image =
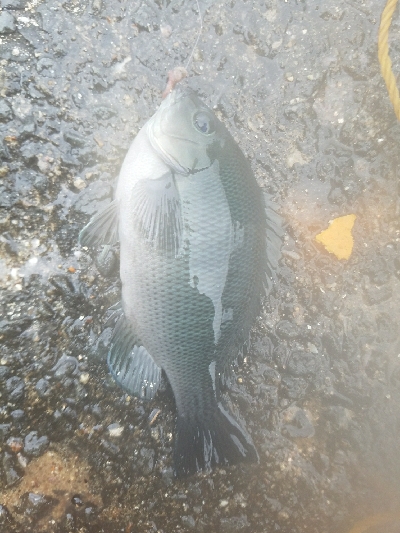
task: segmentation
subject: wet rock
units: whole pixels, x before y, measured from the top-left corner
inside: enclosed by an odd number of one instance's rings
[[[54,367],[52,368],[52,372],[54,372],[55,377],[59,377],[58,378],[66,376],[79,375],[79,363],[76,358],[71,356],[66,356],[64,353]]]
[[[116,115],[116,111],[111,108],[112,107],[104,106],[95,106],[93,110],[95,117],[99,119],[100,120],[107,120],[111,118]]]
[[[10,415],[15,423],[22,422],[25,416],[25,412],[24,411],[20,409],[16,409],[11,412]]]
[[[375,305],[381,303],[390,299],[393,293],[391,287],[388,285],[384,285],[382,286],[370,286],[365,289],[365,300],[368,305]]]
[[[40,397],[43,398],[49,396],[51,387],[49,381],[46,379],[42,378],[35,384],[35,389]]]
[[[1,367],[0,365],[0,381],[4,380],[8,377],[10,373],[10,369],[6,366],[2,365]]]
[[[68,142],[71,146],[76,147],[83,147],[86,143],[86,139],[77,133],[71,130],[72,131],[65,131],[63,135],[64,138],[66,142]]]
[[[92,216],[94,214],[98,212],[102,209],[109,203],[108,199],[112,196],[112,188],[110,184],[99,180],[98,182],[92,183],[78,195],[77,199],[74,206],[75,210],[84,214]]]
[[[301,332],[300,334],[299,328],[293,323],[286,320],[282,320],[277,324],[276,329],[276,331],[277,335],[283,339],[295,339],[299,337],[300,337]]]
[[[26,0],[0,0],[0,5],[3,10],[7,9],[8,10],[15,10],[24,9],[26,5]]]
[[[74,495],[73,495],[71,499],[71,503],[76,507],[82,507],[84,504],[84,502],[81,496],[82,495],[76,494]]]
[[[7,11],[4,11],[0,12],[0,34],[7,34],[12,33],[16,31],[15,20],[13,16],[9,13]],[[1,104],[0,106],[0,111],[1,109]]]
[[[116,269],[118,265],[118,258],[116,253],[111,246],[105,245],[100,253],[96,258],[96,265],[101,275],[107,277],[111,275]]]
[[[340,338],[336,336],[329,332],[324,332],[322,336],[322,344],[325,349],[329,355],[336,358],[341,355],[343,350],[341,345]]]
[[[124,430],[124,427],[117,423],[113,423],[108,426],[107,429],[108,432],[111,437],[115,437],[117,438],[121,436]]]
[[[45,495],[31,492],[32,493],[26,493],[21,497],[20,501],[16,507],[17,512],[33,518],[37,518],[41,515],[45,514],[50,508],[52,503],[54,503],[53,499]]]
[[[8,393],[8,397],[10,402],[16,402],[22,399],[24,395],[25,385],[24,380],[17,376],[13,376],[6,381],[6,389]]]
[[[220,518],[220,533],[232,533],[236,532],[249,530],[250,526],[246,515],[243,515],[238,517]]]
[[[292,400],[296,400],[301,398],[305,395],[308,385],[307,381],[301,377],[284,376],[282,379],[282,384],[281,384],[283,395]]]
[[[49,443],[49,439],[45,436],[38,437],[38,433],[36,431],[32,431],[25,437],[24,446],[24,450],[27,455],[33,456],[37,457],[43,453],[47,447]]]
[[[2,442],[7,437],[11,430],[11,424],[0,424],[0,442]]]
[[[105,451],[111,455],[116,456],[120,454],[120,447],[111,442],[104,439],[103,440],[102,438],[101,443]]]
[[[14,453],[16,453],[20,452],[23,448],[23,442],[22,438],[16,437],[12,437],[8,439],[6,445],[7,443],[8,448]]]
[[[22,473],[21,473],[15,458],[16,457],[6,452],[4,454],[2,463],[6,481],[7,486],[11,486],[14,485],[20,481],[22,477]]]
[[[326,418],[331,421],[334,431],[343,430],[347,430],[350,424],[353,417],[353,412],[345,407],[339,406],[333,406],[326,410]]]
[[[144,475],[148,475],[153,471],[155,462],[155,451],[152,449],[142,448],[139,453],[137,460],[137,466],[140,468]]]
[[[2,161],[9,160],[11,156],[6,144],[4,144],[0,139],[0,161]]]
[[[14,521],[12,518],[11,514],[5,505],[0,504],[0,526],[8,526],[12,525]]]
[[[0,100],[0,121],[8,121],[12,119],[13,115],[12,109],[11,108],[4,100]],[[1,18],[1,14],[0,12],[0,16]],[[1,24],[1,20],[0,18],[0,22]]]
[[[289,359],[287,364],[287,368],[288,372],[295,376],[307,376],[312,375],[316,372],[317,362],[315,355],[307,352],[297,351],[293,351]]]
[[[285,421],[290,422],[284,425],[282,429],[282,434],[288,437],[293,438],[309,438],[314,436],[315,432],[313,425],[309,417],[306,412],[302,409],[296,406],[292,406],[286,410],[282,413]]]
[[[168,467],[161,470],[161,477],[163,482],[166,486],[170,486],[173,484],[174,478],[174,474],[173,469],[172,467]]]
[[[194,529],[196,526],[196,522],[192,515],[185,515],[181,517],[182,524],[189,529]]]

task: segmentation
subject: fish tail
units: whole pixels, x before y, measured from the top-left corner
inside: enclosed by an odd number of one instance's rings
[[[174,457],[175,475],[180,478],[190,475],[202,470],[209,470],[217,465],[222,466],[236,464],[242,462],[258,462],[258,455],[250,436],[224,407],[219,402],[210,417],[204,418],[197,417],[189,418],[184,415],[178,415]]]

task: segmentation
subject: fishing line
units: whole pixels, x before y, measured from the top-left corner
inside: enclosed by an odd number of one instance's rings
[[[186,72],[188,68],[191,61],[192,60],[195,49],[199,41],[203,28],[203,21],[200,8],[199,1],[200,0],[196,0],[200,23],[200,29],[194,45],[191,52],[187,62],[184,68],[185,68]]]
[[[163,99],[167,97],[168,95],[180,81],[188,76],[188,72],[187,70],[192,60],[195,49],[199,41],[203,28],[203,21],[199,4],[199,0],[196,0],[200,22],[200,29],[198,34],[194,45],[187,61],[185,67],[180,66],[176,67],[168,72],[167,84],[162,94]]]

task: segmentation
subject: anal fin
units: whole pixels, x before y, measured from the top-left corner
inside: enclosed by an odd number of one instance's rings
[[[123,314],[122,314],[117,323],[113,332],[110,349],[107,360],[110,371],[115,380],[127,393],[144,399],[151,400],[155,395],[159,387],[161,380],[161,368],[156,364],[151,356],[134,333],[130,325]]]

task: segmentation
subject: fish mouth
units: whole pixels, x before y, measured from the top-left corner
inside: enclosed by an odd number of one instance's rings
[[[191,171],[190,167],[182,166],[175,157],[166,151],[159,139],[168,138],[174,141],[180,141],[188,145],[199,146],[199,143],[192,139],[167,130],[164,121],[165,115],[171,113],[171,108],[179,104],[179,102],[185,98],[188,98],[193,101],[192,96],[196,94],[193,90],[187,87],[176,87],[165,99],[161,104],[158,110],[149,121],[147,125],[147,130],[148,138],[152,147],[165,163],[178,173],[185,175],[189,175]]]

